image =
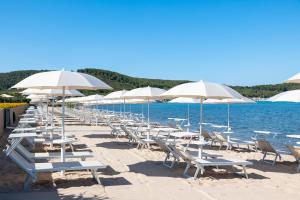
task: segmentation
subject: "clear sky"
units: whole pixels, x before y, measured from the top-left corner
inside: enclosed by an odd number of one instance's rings
[[[115,71],[133,76],[152,78],[196,80],[203,80],[236,85],[249,85],[281,82],[296,73],[300,72],[300,0],[159,0],[137,1],[115,0],[84,0],[50,1],[42,0],[30,1],[0,0],[0,72],[24,69],[75,69],[85,67],[95,67]]]

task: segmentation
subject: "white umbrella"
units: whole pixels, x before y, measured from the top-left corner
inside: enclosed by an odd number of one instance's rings
[[[204,99],[209,99],[207,98],[215,99],[236,98],[242,98],[243,96],[236,91],[229,87],[225,85],[216,83],[209,82],[205,82],[201,80],[202,81],[181,84],[174,87],[162,94],[162,97],[170,98],[181,97],[196,98],[200,99],[200,138],[202,134],[202,124],[203,120],[202,111],[203,110],[202,106]]]
[[[0,96],[4,98],[13,98],[14,96],[6,94],[1,94]]]
[[[230,104],[239,104],[250,103],[254,103],[256,102],[250,99],[245,97],[241,97],[243,98],[235,99],[237,98],[231,99],[208,99],[203,102],[205,104],[227,104],[227,131],[229,132],[231,131],[230,122]]]
[[[290,90],[292,91],[288,91],[280,93],[267,99],[267,101],[276,102],[300,102],[300,90]]]
[[[124,99],[123,96],[126,92],[129,92],[126,90],[119,90],[121,91],[117,91],[107,94],[108,95],[104,96],[104,100],[105,99],[113,100]]]
[[[38,94],[52,96],[62,96],[63,92],[62,89],[37,89],[29,88],[21,92],[20,93],[24,95]],[[65,96],[85,96],[82,93],[77,90],[73,90],[75,89],[71,90],[65,90]]]
[[[104,99],[103,96],[104,95],[94,94],[96,95],[91,95],[83,97],[79,100],[79,102],[83,102],[96,101],[100,101]]]
[[[85,89],[89,90],[104,89],[112,89],[111,87],[102,81],[93,76],[77,72],[63,71],[55,71],[43,72],[32,75],[26,78],[18,83],[12,87],[17,89],[26,88],[49,89],[62,89],[63,92],[62,97],[62,139],[65,139],[64,116],[65,114],[64,104],[65,100],[65,89]],[[63,163],[65,160],[64,152],[64,145],[61,146],[61,159]]]
[[[285,83],[300,83],[300,73],[297,74],[293,76],[287,80],[286,79]]]
[[[104,96],[105,99],[112,100],[121,100],[124,102],[120,102],[120,104],[123,103],[123,114],[125,118],[125,98],[122,96],[127,92],[129,91],[125,90],[119,90],[121,91],[117,91],[107,94],[109,95]],[[121,110],[121,104],[120,106],[120,112]]]
[[[26,99],[42,99],[46,100],[47,98],[47,96],[46,95],[42,95],[32,94],[28,96],[27,95]]]
[[[143,87],[134,89],[127,92],[122,96],[126,99],[142,99],[147,101],[148,105],[148,128],[150,128],[150,100],[154,100],[162,98],[159,96],[166,91],[166,90],[158,88],[147,86],[149,87]],[[148,133],[148,137],[149,139],[149,135]]]

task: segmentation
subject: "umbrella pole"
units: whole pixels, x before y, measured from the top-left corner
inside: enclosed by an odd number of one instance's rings
[[[48,108],[49,104],[48,106],[49,97],[50,96],[46,95],[47,99],[46,97],[46,125],[45,123],[46,131],[46,135],[47,133],[48,119],[49,109]]]
[[[150,137],[150,120],[149,115],[150,117],[150,108],[149,97],[148,99],[148,130],[147,139],[151,138]]]
[[[54,97],[52,97],[52,104],[51,113],[52,113],[51,120],[51,126],[54,127],[54,115],[53,117],[54,113]]]
[[[142,102],[142,123],[144,123],[144,104]]]
[[[200,141],[202,137],[202,130],[203,116],[203,100],[201,96],[200,101],[200,124],[199,129],[200,127],[199,134],[200,132],[199,139]]]
[[[200,101],[200,128],[199,135],[200,133],[199,137],[199,141],[203,141],[204,137],[203,139],[202,133],[202,129],[203,117],[203,99],[201,96]],[[200,143],[198,151],[198,157],[201,158],[202,158],[202,147]]]
[[[227,124],[228,122],[227,127],[227,131],[229,132],[231,130],[230,125],[230,106],[228,102],[227,107],[227,118],[228,116]]]
[[[65,107],[64,103],[65,105],[65,87],[63,87],[62,102],[62,119],[61,124],[62,122],[62,140],[66,139],[65,138],[65,132],[64,121],[65,109],[64,105]],[[62,142],[61,147],[61,162],[65,162],[65,146],[64,142]],[[64,175],[64,171],[61,171],[61,175]]]
[[[125,99],[123,99],[123,116],[125,120]]]
[[[188,102],[188,107],[187,120],[188,120],[187,123],[187,132],[189,132],[190,124],[190,110],[189,106],[190,106]]]

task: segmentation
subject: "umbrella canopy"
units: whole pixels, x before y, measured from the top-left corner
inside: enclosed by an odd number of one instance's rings
[[[297,74],[293,76],[287,80],[286,79],[285,83],[300,83],[300,73]]]
[[[15,89],[23,88],[27,88],[48,89],[85,89],[89,90],[104,89],[112,89],[111,87],[102,81],[90,75],[77,72],[65,71],[50,71],[48,72],[43,72],[32,75],[26,78],[18,83],[11,88],[17,88]]]
[[[288,91],[280,93],[267,99],[267,101],[276,102],[300,102],[300,90],[290,90],[292,91]]]
[[[148,100],[155,99],[159,99],[161,98],[161,94],[162,94],[167,91],[166,90],[154,87],[153,87],[147,86],[149,87],[143,87],[134,89],[127,92],[123,95],[123,98],[128,99],[144,99]]]
[[[178,85],[170,89],[161,95],[162,97],[169,98],[179,97],[196,98],[200,99],[200,137],[202,134],[202,121],[203,123],[202,108],[203,100],[209,98],[214,99],[239,98],[243,98],[243,96],[236,91],[229,87],[225,85],[216,83],[202,81],[203,80],[196,82],[194,82],[186,83]]]
[[[178,97],[199,98],[206,98],[204,99],[210,98],[214,99],[235,98],[242,98],[243,96],[238,93],[238,92],[227,86],[222,84],[207,82],[200,80],[202,81],[186,83],[178,85],[170,89],[166,92],[162,94],[163,97],[167,97],[171,98]]]
[[[33,94],[26,97],[28,99],[47,99],[47,96],[45,95],[41,95]]]
[[[79,102],[84,102],[95,101],[99,101],[104,100],[104,97],[102,95],[96,94],[95,95],[91,95],[83,97],[79,99]]]
[[[147,100],[148,106],[148,128],[150,128],[150,100],[160,99],[162,93],[166,92],[166,90],[154,87],[153,87],[147,86],[149,87],[143,87],[134,89],[127,92],[122,96],[126,99],[142,99]],[[149,131],[148,133],[148,140],[149,138]]]
[[[30,88],[20,92],[20,93],[24,95],[39,94],[43,95],[56,96],[62,96],[63,94],[63,90],[61,89],[38,89]],[[65,96],[85,96],[82,93],[77,90],[65,90]]]
[[[200,103],[199,99],[193,98],[182,97],[178,97],[176,98],[171,100],[167,103],[189,103],[187,104],[194,103]]]
[[[14,96],[6,94],[1,94],[0,96],[4,98],[13,98]]]
[[[109,95],[104,96],[104,99],[108,99],[112,100],[119,99],[123,99],[123,95],[127,92],[129,91],[126,90],[119,90],[121,91],[117,91],[107,94]]]

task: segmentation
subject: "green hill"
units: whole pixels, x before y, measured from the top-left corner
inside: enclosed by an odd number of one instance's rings
[[[168,89],[176,85],[183,83],[188,82],[187,80],[172,80],[150,79],[133,77],[125,75],[119,73],[106,70],[99,69],[93,68],[87,68],[83,69],[79,69],[78,71],[84,73],[92,75],[102,80],[114,88],[115,91],[125,89],[129,90],[134,88],[141,87],[149,86],[162,88],[164,89]],[[250,97],[261,97],[266,98],[276,94],[284,91],[296,89],[300,89],[300,84],[276,84],[272,85],[244,86],[231,86],[245,96]],[[21,101],[25,100],[15,91],[7,90],[12,86],[23,79],[35,73],[47,70],[21,70],[5,73],[0,73],[0,93],[9,93],[17,97],[13,99],[0,99],[0,101]],[[92,94],[97,93],[106,94],[112,91],[82,91],[83,93],[88,94]]]

